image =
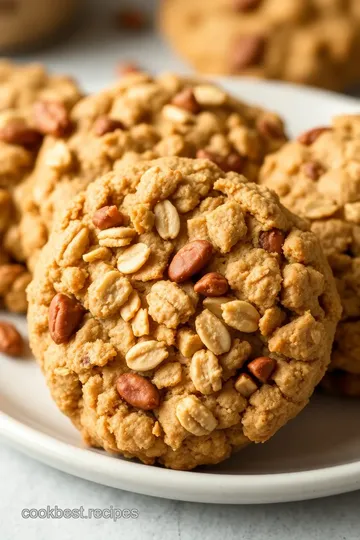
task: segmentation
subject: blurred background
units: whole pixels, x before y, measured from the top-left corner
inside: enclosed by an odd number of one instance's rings
[[[215,74],[247,75],[287,80],[324,87],[358,95],[357,89],[360,78],[360,0],[93,0],[0,0],[0,54],[21,61],[41,61],[53,71],[67,73],[79,79],[86,89],[96,90],[111,82],[124,70],[137,68],[155,72],[172,70],[184,73],[196,71]]]

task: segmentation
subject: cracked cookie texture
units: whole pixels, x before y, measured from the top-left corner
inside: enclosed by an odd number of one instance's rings
[[[323,382],[324,388],[349,395],[360,396],[360,302],[359,298],[360,284],[360,115],[349,115],[334,118],[331,126],[316,128],[300,136],[297,141],[290,142],[279,151],[267,159],[261,171],[260,178],[261,183],[277,192],[283,204],[311,222],[311,228],[320,240],[335,277],[343,308],[342,317],[337,328],[333,350],[330,370]]]
[[[33,108],[38,102],[58,102],[69,108],[81,95],[74,82],[66,76],[49,75],[41,65],[37,64],[18,65],[2,60],[0,64],[0,305],[14,312],[25,312],[27,307],[25,289],[32,277],[24,264],[25,259],[17,233],[17,225],[19,218],[22,184],[31,172],[43,137],[36,124]],[[32,251],[31,239],[34,232],[30,222],[27,222],[28,250]],[[15,196],[19,189],[19,197]]]
[[[249,442],[264,442],[304,408],[328,366],[332,341],[341,309],[333,277],[316,235],[307,230],[307,223],[291,214],[267,188],[250,183],[239,173],[223,171],[209,160],[170,157],[119,166],[91,184],[69,204],[55,226],[36,266],[34,278],[28,290],[30,342],[56,404],[74,423],[88,444],[151,464],[157,463],[179,470],[220,462]]]
[[[313,85],[333,89],[341,89],[358,81],[360,73],[358,59],[360,52],[360,3],[355,0],[163,0],[160,7],[159,24],[164,34],[179,53],[187,59],[200,72],[212,74],[249,75]]]
[[[169,74],[153,78],[144,73],[136,73],[124,77],[110,89],[85,97],[74,106],[71,112],[72,131],[61,137],[46,136],[33,173],[18,191],[17,197],[20,202],[22,218],[17,228],[17,234],[28,264],[32,269],[40,249],[44,244],[54,218],[65,201],[70,199],[100,175],[112,170],[118,163],[157,158],[162,156],[201,157],[210,158],[227,171],[232,170],[243,173],[250,179],[256,178],[265,155],[278,149],[286,140],[282,120],[275,114],[243,103],[227,94],[224,90],[209,83],[196,81]]]

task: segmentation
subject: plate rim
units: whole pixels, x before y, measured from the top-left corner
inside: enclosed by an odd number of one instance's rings
[[[301,471],[259,474],[232,474],[190,471],[180,471],[146,465],[123,459],[116,459],[110,454],[104,454],[60,440],[5,413],[0,410],[0,433],[7,442],[21,451],[40,461],[65,472],[100,484],[148,495],[178,500],[222,504],[258,504],[297,501],[339,494],[360,489],[360,459],[352,462]],[[354,114],[357,107],[360,115],[360,99],[330,91],[279,81],[265,81],[248,77],[244,78],[208,76],[204,78],[221,84],[231,92],[240,94],[242,83],[249,89],[262,86],[265,92],[287,92],[308,97],[324,98],[335,105],[344,104],[344,114]]]
[[[82,448],[59,440],[54,437],[27,425],[0,410],[1,435],[11,444],[30,456],[64,472],[101,484],[147,495],[186,501],[222,504],[259,504],[297,501],[335,495],[360,489],[360,460],[352,462],[328,467],[283,473],[251,474],[230,474],[190,471],[173,470],[122,459],[118,459],[110,454],[96,452],[86,447]],[[134,479],[141,477],[141,482],[137,481],[134,489]],[[220,491],[210,495],[215,486]]]

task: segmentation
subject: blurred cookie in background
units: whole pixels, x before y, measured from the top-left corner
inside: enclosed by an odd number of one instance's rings
[[[45,133],[58,124],[65,125],[69,110],[81,95],[76,83],[68,77],[60,75],[51,75],[39,64],[16,65],[5,60],[0,60],[0,306],[14,312],[25,312],[27,304],[25,290],[32,277],[25,266],[24,252],[20,244],[17,225],[20,219],[20,207],[19,200],[23,201],[26,195],[23,189],[17,201],[15,194],[32,170]],[[33,251],[33,244],[38,242],[37,234],[45,235],[29,220],[26,225],[28,232],[28,250]]]
[[[211,74],[245,75],[284,80],[337,90],[346,88],[360,79],[360,3],[356,0],[208,0],[162,0],[158,21],[164,34],[177,51],[200,72]]]
[[[316,128],[301,135],[298,140],[287,143],[276,153],[267,157],[260,173],[260,183],[275,191],[280,197],[281,202],[291,210],[310,221],[312,231],[318,235],[335,277],[343,308],[342,318],[337,328],[333,350],[330,372],[322,384],[325,389],[335,393],[360,397],[360,190],[360,114],[336,117],[330,126]],[[284,274],[285,283],[293,280],[298,270],[295,264],[291,272]]]
[[[19,50],[30,45],[38,46],[42,45],[50,39],[71,20],[79,3],[77,0],[0,0],[0,51],[4,52]]]

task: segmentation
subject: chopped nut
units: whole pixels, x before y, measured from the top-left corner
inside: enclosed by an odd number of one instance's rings
[[[219,106],[224,104],[227,100],[227,96],[225,92],[219,88],[215,86],[211,85],[199,85],[195,86],[193,90],[196,101],[201,105],[206,106]]]
[[[63,103],[55,101],[39,101],[34,104],[34,116],[37,127],[41,133],[52,135],[56,137],[63,137],[69,134],[72,127],[72,123],[66,107]]]
[[[199,350],[203,348],[203,344],[199,336],[189,328],[181,328],[177,333],[177,339],[176,344],[181,354],[185,357],[191,357]]]
[[[149,324],[148,311],[145,307],[145,309],[141,308],[137,312],[131,323],[134,336],[139,337],[144,336],[149,334]]]
[[[90,263],[94,262],[98,260],[106,260],[110,258],[111,256],[111,252],[108,248],[104,247],[100,247],[92,250],[84,254],[82,258],[86,262]]]
[[[252,10],[257,8],[261,1],[262,0],[233,0],[233,6],[236,11],[245,12],[252,11]]]
[[[35,129],[27,125],[25,121],[19,118],[18,119],[14,118],[14,119],[8,121],[5,125],[1,126],[0,131],[0,140],[7,143],[27,147],[32,147],[37,146],[41,143],[42,137],[41,133]]]
[[[301,168],[302,172],[308,177],[315,181],[318,180],[321,175],[325,172],[324,168],[321,163],[314,161],[309,161],[305,163],[304,163]]]
[[[134,228],[128,227],[112,227],[104,230],[101,230],[98,234],[99,242],[100,246],[109,247],[123,247],[129,245],[137,234]]]
[[[256,383],[255,382],[248,374],[242,373],[237,379],[235,382],[235,388],[240,394],[246,398],[249,398],[258,388]]]
[[[141,302],[139,294],[134,290],[133,290],[127,300],[123,305],[120,310],[120,314],[123,320],[127,322],[134,318],[141,306]]]
[[[285,239],[284,233],[277,229],[273,229],[270,231],[261,231],[259,238],[259,243],[260,247],[271,253],[275,252],[281,255],[282,253],[282,247],[284,243]]]
[[[135,373],[126,373],[119,376],[116,386],[119,394],[126,402],[133,406],[143,410],[152,410],[160,406],[160,395],[158,391],[152,383],[142,376]]]
[[[125,274],[131,274],[136,272],[146,263],[150,256],[151,252],[150,248],[146,244],[142,243],[137,243],[124,251],[118,258],[117,264],[119,271]]]
[[[117,64],[116,69],[116,73],[121,77],[134,73],[140,73],[141,71],[140,67],[135,63],[133,62],[121,62]]]
[[[231,65],[232,69],[235,73],[243,70],[249,67],[259,65],[263,58],[265,50],[266,41],[263,35],[257,35],[246,35],[238,37],[234,43],[231,58]]]
[[[4,321],[0,321],[0,352],[12,356],[21,356],[23,352],[24,346],[23,340],[20,334],[17,330],[13,324]]]
[[[180,283],[184,282],[194,274],[200,271],[203,267],[207,265],[213,253],[213,247],[211,243],[205,240],[196,240],[187,244],[176,253],[169,266],[168,273],[171,280]]]
[[[257,331],[260,318],[260,315],[254,306],[247,302],[239,300],[235,300],[223,304],[222,306],[223,319],[228,325],[242,332],[250,333]]]
[[[59,140],[46,152],[45,159],[46,164],[49,168],[54,169],[58,171],[65,171],[69,170],[73,162],[73,156],[67,144],[60,140]]]
[[[173,97],[171,104],[175,106],[183,109],[193,114],[197,114],[200,110],[199,105],[195,98],[193,90],[190,88],[185,88]]]
[[[331,128],[329,127],[317,127],[305,132],[305,133],[301,134],[297,139],[300,143],[305,145],[308,146],[312,145],[317,139],[319,136],[326,132],[331,130]]]
[[[262,335],[267,337],[271,335],[286,319],[286,315],[278,306],[274,306],[274,307],[266,309],[264,313],[259,322],[259,329]]]
[[[50,304],[49,311],[49,330],[51,337],[56,344],[60,344],[68,342],[72,336],[77,330],[82,320],[84,313],[84,308],[76,299],[61,293],[57,293],[53,298]]]
[[[183,124],[188,123],[193,121],[193,115],[186,110],[177,106],[168,104],[164,106],[162,111],[165,118],[170,121],[177,124],[178,123]]]
[[[139,342],[135,345],[127,352],[125,357],[128,367],[136,371],[147,371],[155,368],[168,357],[169,354],[165,345],[154,340],[148,340],[150,341]]]
[[[231,346],[231,337],[226,327],[214,314],[207,309],[205,309],[196,319],[195,324],[196,330],[201,340],[210,351],[217,355],[225,353],[229,351]]]
[[[245,163],[245,159],[239,154],[235,152],[229,153],[226,157],[211,151],[199,149],[196,154],[197,159],[207,159],[211,161],[216,164],[219,168],[225,172],[229,172],[231,171],[239,173],[243,171]]]
[[[272,374],[276,366],[276,361],[269,357],[258,357],[249,363],[247,367],[252,374],[259,380],[264,383],[266,383]]]
[[[165,240],[170,239],[175,239],[178,235],[180,231],[180,220],[179,215],[174,205],[168,200],[160,201],[154,208],[155,220],[155,226],[160,237]]]
[[[167,388],[173,387],[180,383],[182,378],[182,368],[180,362],[171,362],[165,364],[157,369],[153,378],[153,382],[158,389]]]
[[[100,276],[89,286],[88,290],[89,304],[89,308],[94,317],[105,318],[113,316],[125,303],[133,290],[129,281],[126,277],[122,276],[121,273],[116,270],[111,270]]]
[[[83,255],[86,251],[89,245],[89,231],[87,227],[83,227],[74,234],[62,254],[61,261],[61,266],[71,266],[76,264],[81,259]]]
[[[118,120],[113,119],[107,115],[103,115],[98,117],[94,125],[94,131],[96,135],[101,136],[106,135],[104,134],[110,133],[118,129],[124,129],[123,123]]]
[[[122,213],[118,209],[115,205],[111,206],[105,206],[97,210],[94,215],[92,220],[95,227],[101,230],[110,229],[108,228],[117,227],[124,224],[124,217]]]
[[[217,421],[209,409],[204,405],[201,402],[196,396],[190,395],[180,400],[176,408],[176,416],[182,426],[191,433],[196,436],[200,436],[207,435],[215,429],[217,425]]]
[[[202,294],[209,297],[218,297],[223,295],[227,292],[229,287],[226,278],[220,274],[216,272],[213,272],[206,274],[195,284],[194,289],[196,293]]]
[[[190,366],[190,377],[196,389],[203,394],[207,395],[220,390],[222,386],[222,381],[221,379],[222,371],[217,358],[211,351],[205,350],[199,350],[193,355]]]
[[[232,301],[232,299],[227,297],[208,297],[203,300],[203,306],[210,311],[220,319],[223,319],[222,312],[222,305],[228,302]]]
[[[256,121],[256,126],[261,135],[267,138],[271,138],[277,140],[285,140],[286,136],[284,130],[283,124],[280,119],[276,118],[270,118],[266,116],[262,116]]]

